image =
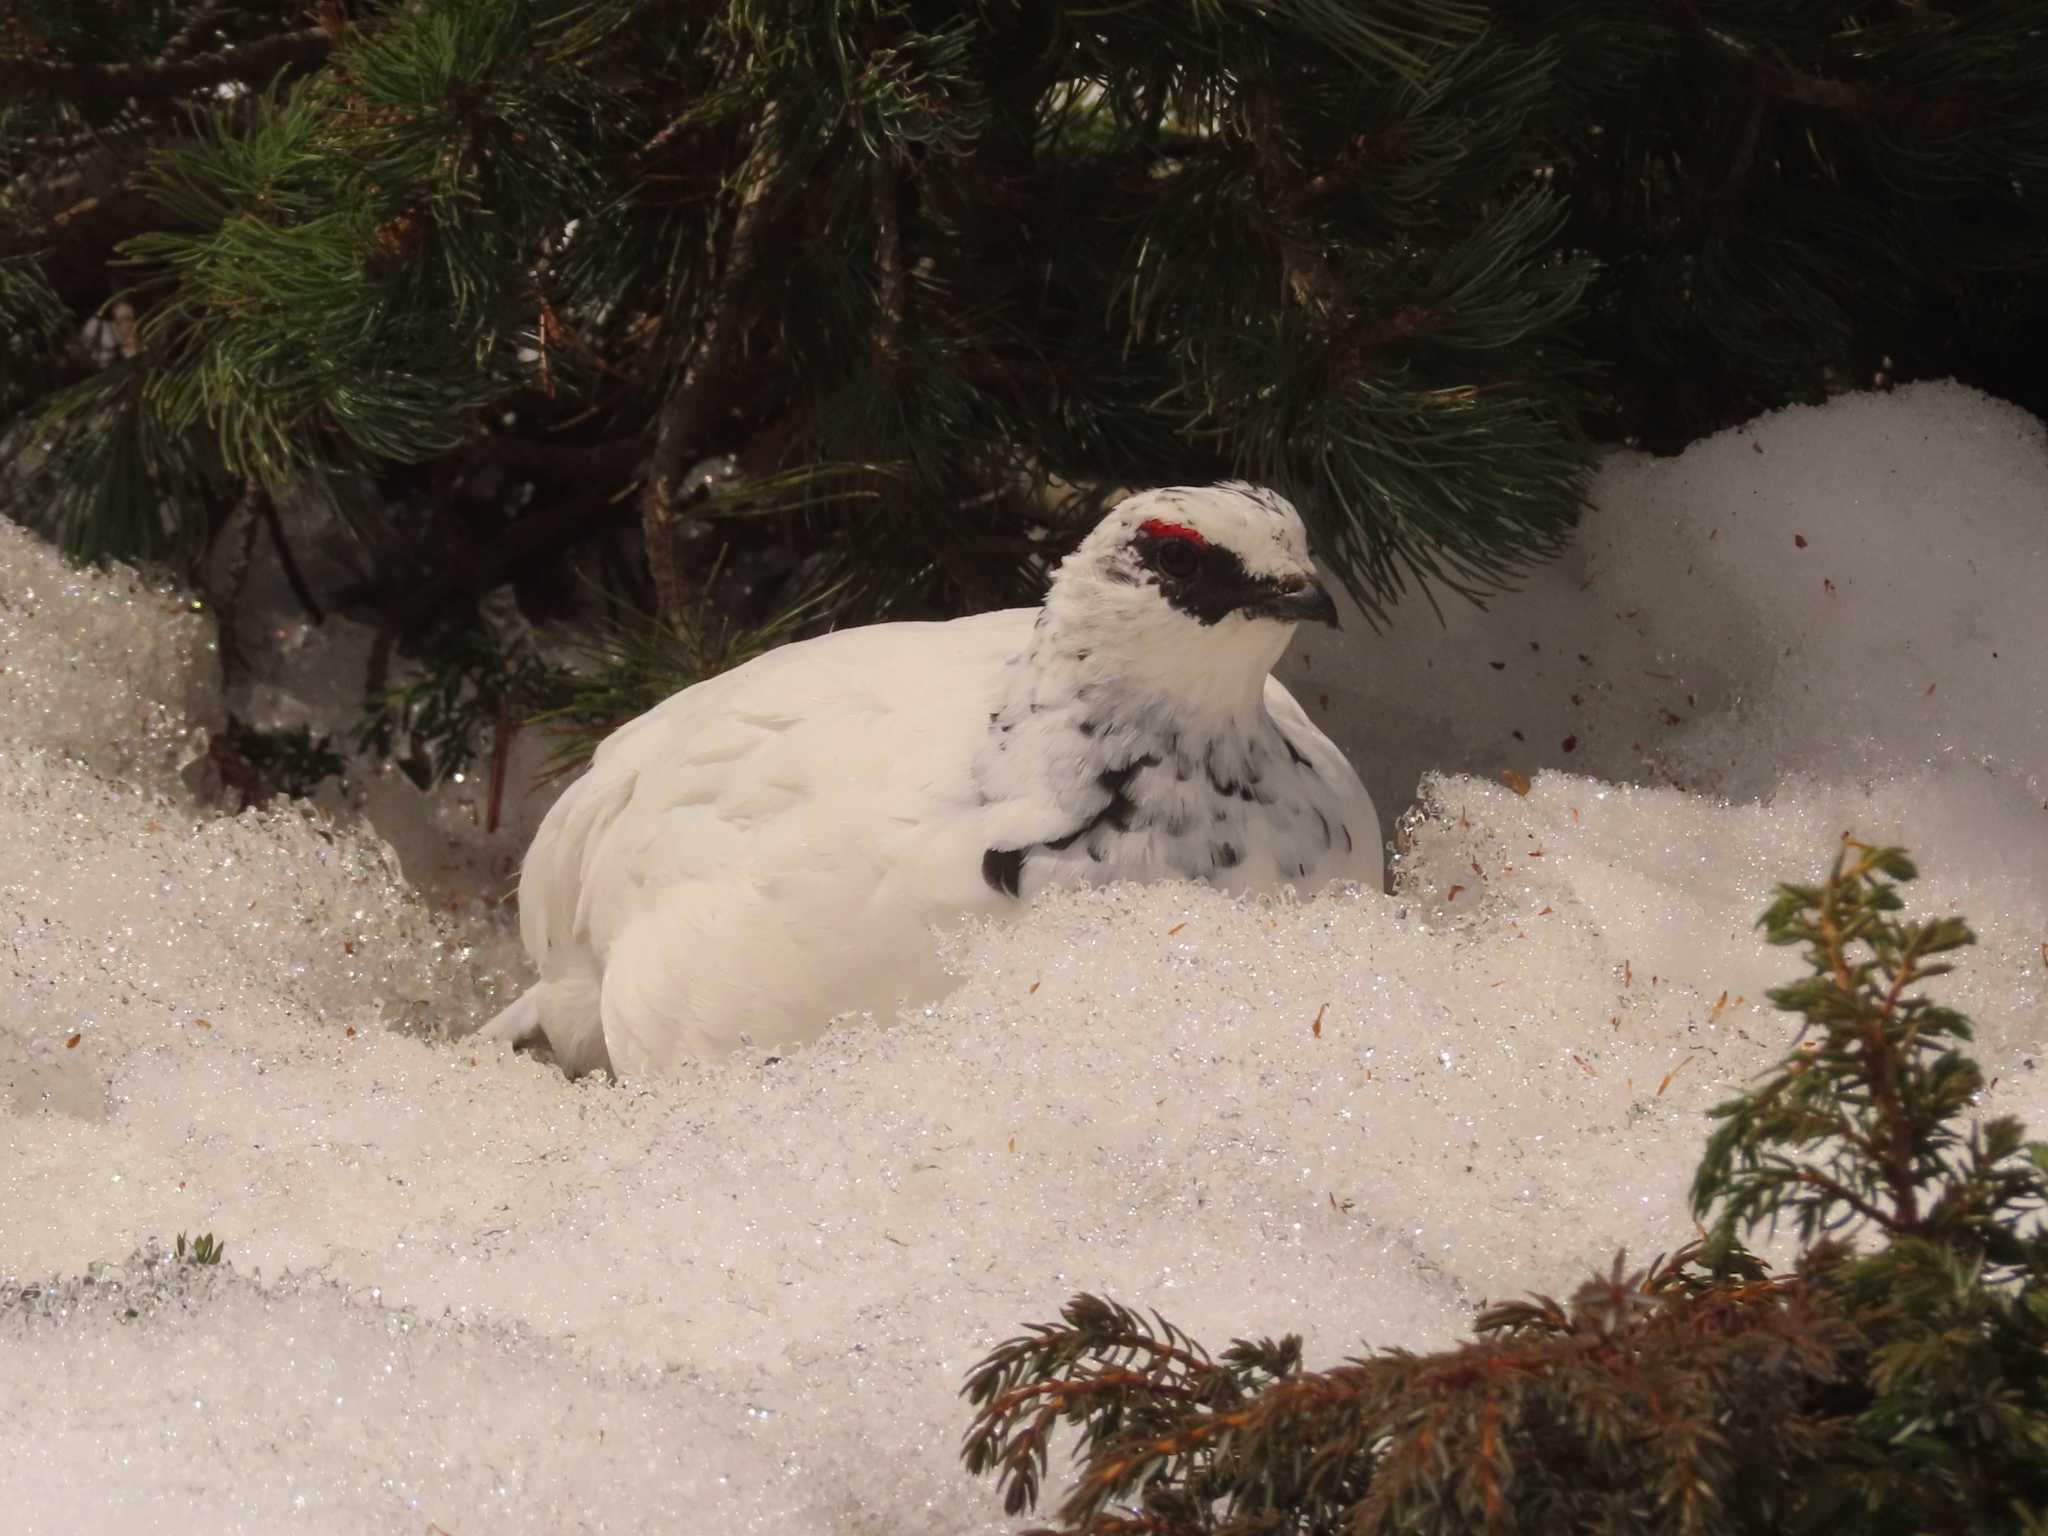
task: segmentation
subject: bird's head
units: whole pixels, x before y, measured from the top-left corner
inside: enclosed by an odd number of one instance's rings
[[[1133,681],[1152,682],[1167,690],[1254,692],[1283,651],[1295,626],[1305,620],[1337,626],[1337,608],[1309,558],[1305,528],[1293,505],[1271,490],[1233,481],[1203,487],[1169,487],[1137,493],[1120,503],[1055,571],[1044,608],[1065,641],[1113,659]]]

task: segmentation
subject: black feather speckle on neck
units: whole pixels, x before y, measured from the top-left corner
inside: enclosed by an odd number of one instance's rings
[[[1094,835],[1105,829],[1119,834],[1133,830],[1138,807],[1131,794],[1131,785],[1140,771],[1160,765],[1160,757],[1148,753],[1099,774],[1096,782],[1107,794],[1107,801],[1092,816],[1066,834],[1021,848],[1004,850],[989,848],[982,857],[982,876],[991,889],[1013,896],[1020,895],[1023,866],[1030,853],[1040,848],[1060,851],[1086,839],[1086,849],[1097,863],[1104,857]]]

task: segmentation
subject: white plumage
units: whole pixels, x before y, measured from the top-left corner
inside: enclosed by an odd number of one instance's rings
[[[1049,881],[1195,877],[1235,891],[1382,878],[1378,819],[1357,774],[1269,672],[1300,618],[1336,622],[1294,509],[1274,493],[1236,483],[1145,492],[1125,500],[1054,573],[1044,605],[939,623],[881,623],[786,646],[676,695],[614,733],[546,817],[525,860],[520,887],[521,935],[541,980],[483,1031],[511,1043],[542,1032],[564,1070],[649,1074],[741,1043],[779,1047],[814,1038],[836,1013],[932,1000],[951,984],[938,962],[933,928],[966,914],[1011,911]]]

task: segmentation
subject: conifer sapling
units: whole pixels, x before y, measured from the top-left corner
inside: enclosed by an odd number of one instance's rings
[[[1431,1355],[1385,1348],[1322,1371],[1303,1371],[1299,1338],[1235,1342],[1217,1358],[1162,1318],[1087,1295],[990,1352],[963,1389],[977,1410],[962,1451],[969,1470],[994,1474],[1012,1514],[1037,1504],[1058,1424],[1077,1432],[1076,1468],[1055,1529],[1092,1536],[1273,1536],[1277,1533],[1461,1531],[1718,1532],[2048,1530],[2048,1244],[2041,1233],[2048,1153],[2009,1118],[1965,1124],[1984,1080],[1961,1049],[1969,1022],[1916,989],[1950,969],[1943,957],[1974,941],[1961,917],[1904,920],[1898,887],[1917,873],[1902,851],[1849,840],[1823,883],[1783,886],[1761,922],[1771,943],[1804,945],[1811,975],[1770,995],[1805,1023],[1792,1049],[1760,1086],[1721,1106],[1692,1193],[1697,1214],[1714,1217],[1703,1237],[1638,1270],[1619,1259],[1562,1303],[1544,1295],[1484,1312],[1474,1340]],[[1793,1267],[1774,1271],[1741,1242],[1783,1219],[1802,1244]]]

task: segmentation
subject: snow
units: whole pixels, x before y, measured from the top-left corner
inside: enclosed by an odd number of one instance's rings
[[[182,596],[125,573],[77,573],[7,522],[0,530],[0,1361],[0,1499],[21,1531],[984,1533],[1010,1529],[990,1488],[958,1470],[962,1376],[988,1348],[1084,1289],[1155,1307],[1202,1339],[1302,1330],[1309,1360],[1457,1338],[1482,1299],[1567,1287],[1622,1246],[1645,1260],[1691,1235],[1684,1196],[1710,1107],[1776,1058],[1789,1031],[1760,995],[1798,967],[1753,932],[1774,880],[1818,874],[1840,832],[1909,843],[1927,869],[1911,904],[1968,911],[1984,939],[1945,994],[1979,1021],[1987,1109],[2048,1125],[2040,1060],[2048,910],[2040,532],[2048,449],[2029,417],[1955,386],[1925,386],[1776,414],[1668,461],[1616,458],[1574,553],[1484,614],[1405,604],[1388,635],[1314,636],[1304,682],[1386,809],[1423,797],[1401,829],[1396,891],[1246,904],[1180,885],[1057,893],[1016,923],[962,934],[956,995],[895,1022],[850,1021],[788,1058],[706,1064],[669,1083],[582,1083],[458,1038],[510,993],[501,928],[461,892],[503,871],[498,842],[470,868],[449,852],[466,817],[368,805],[410,841],[404,861],[361,819],[290,804],[225,818],[191,794],[219,706],[205,622]],[[177,1232],[221,1237],[228,1265],[199,1269],[162,1253]]]
[[[125,570],[100,573],[75,569],[53,549],[0,518],[0,720],[1,742],[33,746],[117,778],[166,789],[202,761],[210,733],[222,724],[208,616],[176,589]]]
[[[1438,767],[1482,774],[1550,766],[1617,780],[1653,779],[1743,799],[1766,797],[1788,776],[1984,760],[1990,772],[2037,784],[2048,755],[2048,694],[2036,685],[2045,639],[2038,615],[2048,579],[2040,421],[1955,384],[1931,384],[1781,411],[1694,446],[1676,461],[1622,454],[1606,465],[1575,547],[1488,611],[1446,601],[1441,624],[1426,602],[1409,599],[1384,637],[1349,619],[1341,637],[1303,636],[1283,676],[1351,752],[1379,804],[1405,804],[1420,773]]]

